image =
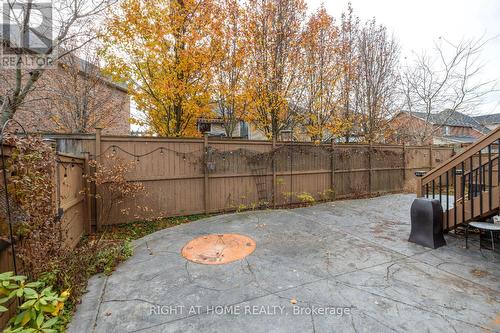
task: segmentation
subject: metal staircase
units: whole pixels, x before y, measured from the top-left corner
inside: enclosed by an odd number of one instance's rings
[[[460,153],[451,158],[429,172],[422,178],[418,178],[417,191],[417,196],[439,199],[443,208],[443,224],[446,231],[452,230],[459,225],[491,216],[499,211],[500,203],[499,188],[500,182],[499,171],[500,126]]]

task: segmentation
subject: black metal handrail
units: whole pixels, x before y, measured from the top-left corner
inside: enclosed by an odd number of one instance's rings
[[[498,167],[500,160],[500,139],[497,139],[486,146],[473,153],[469,151],[467,158],[447,169],[442,173],[427,181],[423,186],[425,197],[439,198],[441,204],[446,218],[446,229],[454,228],[459,224],[499,209],[497,202],[493,203],[493,196],[492,192],[493,184],[500,185],[500,179]],[[450,227],[450,193],[453,193],[453,206],[454,210],[453,219],[453,225]],[[470,216],[466,220],[465,204],[468,199],[470,202]],[[483,192],[488,192],[488,208],[486,211],[483,196]],[[475,207],[474,199],[479,196],[479,212],[474,212]],[[493,179],[493,168],[496,167],[496,180]],[[443,187],[445,189],[446,203],[443,202]],[[457,211],[457,203],[461,204],[461,212]],[[457,191],[459,176],[460,180],[459,194]],[[461,222],[457,224],[459,214],[461,213]],[[497,151],[493,154],[494,146]],[[486,161],[482,161],[486,154]]]

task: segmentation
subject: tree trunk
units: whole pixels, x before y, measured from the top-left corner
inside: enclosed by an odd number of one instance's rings
[[[11,104],[8,100],[5,100],[1,107],[0,111],[1,115],[0,118],[0,127],[3,128],[9,119],[13,118],[13,116],[15,112],[15,110]]]

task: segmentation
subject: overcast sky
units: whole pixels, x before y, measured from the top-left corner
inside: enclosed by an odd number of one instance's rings
[[[497,37],[490,41],[485,48],[482,57],[485,63],[484,80],[500,79],[500,0],[351,0],[355,12],[361,19],[366,20],[374,17],[392,31],[400,43],[404,55],[432,48],[434,41],[441,37],[453,42],[457,42],[465,38],[478,38],[484,35],[486,39]],[[339,19],[341,14],[347,7],[349,0],[306,0],[311,11],[323,3],[331,15]],[[488,98],[487,103],[475,113],[489,113],[500,112],[500,91]]]

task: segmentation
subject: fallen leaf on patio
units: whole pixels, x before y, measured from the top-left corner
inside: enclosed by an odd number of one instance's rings
[[[297,300],[295,299],[291,299],[290,303],[291,301],[291,304],[297,304]]]
[[[471,274],[472,274],[477,277],[484,277],[488,275],[489,273],[486,271],[481,270],[477,269],[473,269],[472,271],[471,269]]]

